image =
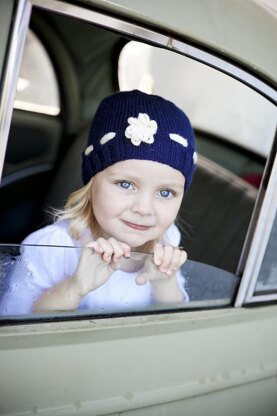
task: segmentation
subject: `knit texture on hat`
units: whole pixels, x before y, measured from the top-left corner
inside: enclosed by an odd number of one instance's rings
[[[133,159],[154,161],[168,165],[180,171],[185,177],[185,190],[189,188],[195,168],[196,159],[194,135],[189,119],[175,104],[158,96],[148,94],[136,90],[116,93],[104,99],[99,106],[91,126],[87,147],[82,156],[82,174],[85,185],[94,175],[117,162]]]

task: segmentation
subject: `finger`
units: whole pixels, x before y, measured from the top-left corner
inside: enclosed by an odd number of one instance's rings
[[[149,280],[149,276],[147,272],[145,272],[143,273],[138,276],[137,276],[135,280],[137,285],[142,285],[146,284]]]
[[[101,248],[103,252],[99,251],[101,254],[102,252],[102,258],[105,262],[110,263],[113,255],[114,251],[113,247],[109,240],[107,240],[103,238],[99,238],[97,241],[101,251]]]
[[[169,267],[169,269],[173,271],[174,272],[179,268],[181,264],[180,262],[182,254],[181,250],[178,248],[173,248],[173,251],[171,263]]]
[[[102,259],[107,262],[108,262],[109,264],[112,259],[112,256],[116,263],[121,256],[128,258],[130,257],[131,249],[129,245],[121,242],[113,238],[111,238],[107,240],[101,237],[97,239],[97,240],[86,245],[86,247],[93,248],[94,251],[102,255]],[[114,253],[116,255],[113,257]]]
[[[175,272],[176,271],[184,264],[187,259],[187,255],[186,251],[182,250],[181,250],[178,248],[174,248],[173,256],[172,261],[170,268],[172,270]]]
[[[154,252],[153,259],[154,263],[156,266],[160,266],[162,264],[164,252],[163,245],[159,243],[156,243],[154,247]]]
[[[178,248],[173,248],[173,254],[171,263],[166,274],[172,274],[172,272],[176,272],[185,262],[187,259],[187,255],[186,251],[182,250],[181,250]],[[171,273],[170,272],[171,270]]]
[[[129,245],[125,244],[123,245],[124,251],[124,257],[129,258],[130,258],[131,254],[131,247]]]
[[[178,268],[180,267],[186,262],[187,258],[187,252],[183,250],[179,250],[181,251],[181,255]]]
[[[96,252],[100,254],[102,254],[104,251],[100,244],[99,244],[98,240],[95,241],[90,243],[85,246],[85,248],[91,248]]]
[[[118,262],[119,259],[123,257],[128,258],[130,258],[131,252],[131,247],[127,244],[121,242],[113,238],[112,237],[109,241],[113,247],[114,249],[114,253],[112,259],[114,262]]]
[[[162,262],[159,268],[159,270],[163,273],[171,274],[172,272],[172,270],[170,268],[172,261],[173,256],[174,248],[170,246],[164,246],[163,249],[164,252]]]
[[[124,252],[124,257],[129,258],[131,254],[131,248],[128,244],[121,242],[120,243],[120,244]]]
[[[124,255],[124,251],[121,245],[117,240],[113,238],[109,238],[108,241],[111,245],[113,249],[112,260],[112,261],[117,262],[119,258],[123,256]]]

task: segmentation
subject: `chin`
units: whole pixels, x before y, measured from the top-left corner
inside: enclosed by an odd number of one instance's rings
[[[126,239],[122,239],[121,241],[127,244],[132,248],[130,249],[136,249],[138,250],[150,241],[152,241],[151,239],[147,238],[148,239],[142,238],[124,238]]]
[[[131,247],[131,249],[137,249],[137,250],[146,244],[149,240],[131,241],[127,239],[126,241],[123,241]]]

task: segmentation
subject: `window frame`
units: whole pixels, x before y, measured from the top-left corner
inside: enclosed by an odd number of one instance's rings
[[[13,108],[14,99],[16,94],[17,81],[19,74],[21,62],[30,20],[32,6],[29,0],[19,0],[14,16],[14,21],[11,30],[7,47],[8,52],[2,74],[2,89],[0,99],[0,133],[1,137],[0,150],[0,182],[1,180],[7,144],[8,140]]]
[[[277,214],[277,154],[275,149],[275,156],[268,184],[257,223],[252,242],[247,258],[245,268],[235,303],[235,306],[239,307],[245,304],[253,304],[261,302],[277,300],[277,293],[269,294],[255,295],[255,289],[262,263],[267,247],[275,217]],[[274,140],[275,144],[273,147],[276,147],[277,135],[276,135]],[[267,163],[270,164],[270,159]]]
[[[29,36],[31,47],[35,46],[36,52],[40,54],[40,60],[31,63],[36,67],[36,72],[40,74],[39,84],[38,79],[36,80],[40,87],[42,85],[47,84],[51,91],[51,103],[49,104],[38,102],[39,101],[36,96],[44,95],[44,90],[35,90],[31,81],[30,84],[30,89],[33,95],[28,97],[24,96],[19,97],[20,92],[18,89],[18,82],[17,85],[14,103],[14,109],[28,112],[32,112],[52,117],[58,117],[61,113],[61,102],[60,91],[55,69],[46,48],[38,36],[30,26],[27,32],[25,44],[28,39]],[[41,69],[44,64],[44,70],[47,74],[46,78],[41,76],[43,73]],[[33,59],[34,52],[31,53],[29,59]],[[20,69],[18,79],[20,79],[22,67]],[[22,58],[24,62],[24,55],[25,51],[23,51]],[[25,61],[28,61],[27,57]]]
[[[229,61],[218,56],[211,51],[206,51],[200,48],[162,33],[145,27],[141,24],[128,22],[121,17],[113,17],[108,15],[103,11],[99,12],[85,7],[54,0],[19,0],[17,7],[6,68],[4,74],[3,88],[0,115],[0,130],[2,134],[3,146],[0,155],[0,168],[4,161],[5,152],[13,108],[13,103],[18,75],[32,8],[34,6],[39,8],[82,20],[129,36],[133,39],[143,41],[150,44],[168,49],[207,65],[234,78],[255,90],[276,105],[277,97],[276,90],[269,84]],[[246,237],[245,244],[237,274],[242,274],[242,280],[234,306],[238,307],[253,302],[253,292],[261,264],[256,261],[255,268],[251,259],[257,252],[264,253],[272,224],[266,220],[267,214],[274,209],[275,203],[271,202],[271,197],[277,181],[276,152],[276,140],[274,141],[265,169],[263,179],[259,192],[259,196],[252,215],[249,231]],[[273,300],[277,300],[277,295],[271,295],[255,296],[255,303]],[[262,238],[263,227],[267,227],[266,238]],[[275,164],[271,163],[275,156]],[[270,175],[270,181],[266,180]],[[9,87],[14,84],[14,88]]]

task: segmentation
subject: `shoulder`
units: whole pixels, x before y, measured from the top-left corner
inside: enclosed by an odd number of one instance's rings
[[[68,221],[57,221],[57,222],[42,228],[32,233],[23,240],[22,245],[48,245],[69,246],[74,246],[78,243],[71,237],[68,231]]]
[[[68,230],[68,221],[59,221],[51,225],[45,227],[31,234],[22,242],[21,249],[21,258],[31,275],[31,279],[38,287],[46,289],[52,286],[65,278],[73,274],[77,266],[81,252],[81,248],[77,244],[79,243],[70,236]]]

